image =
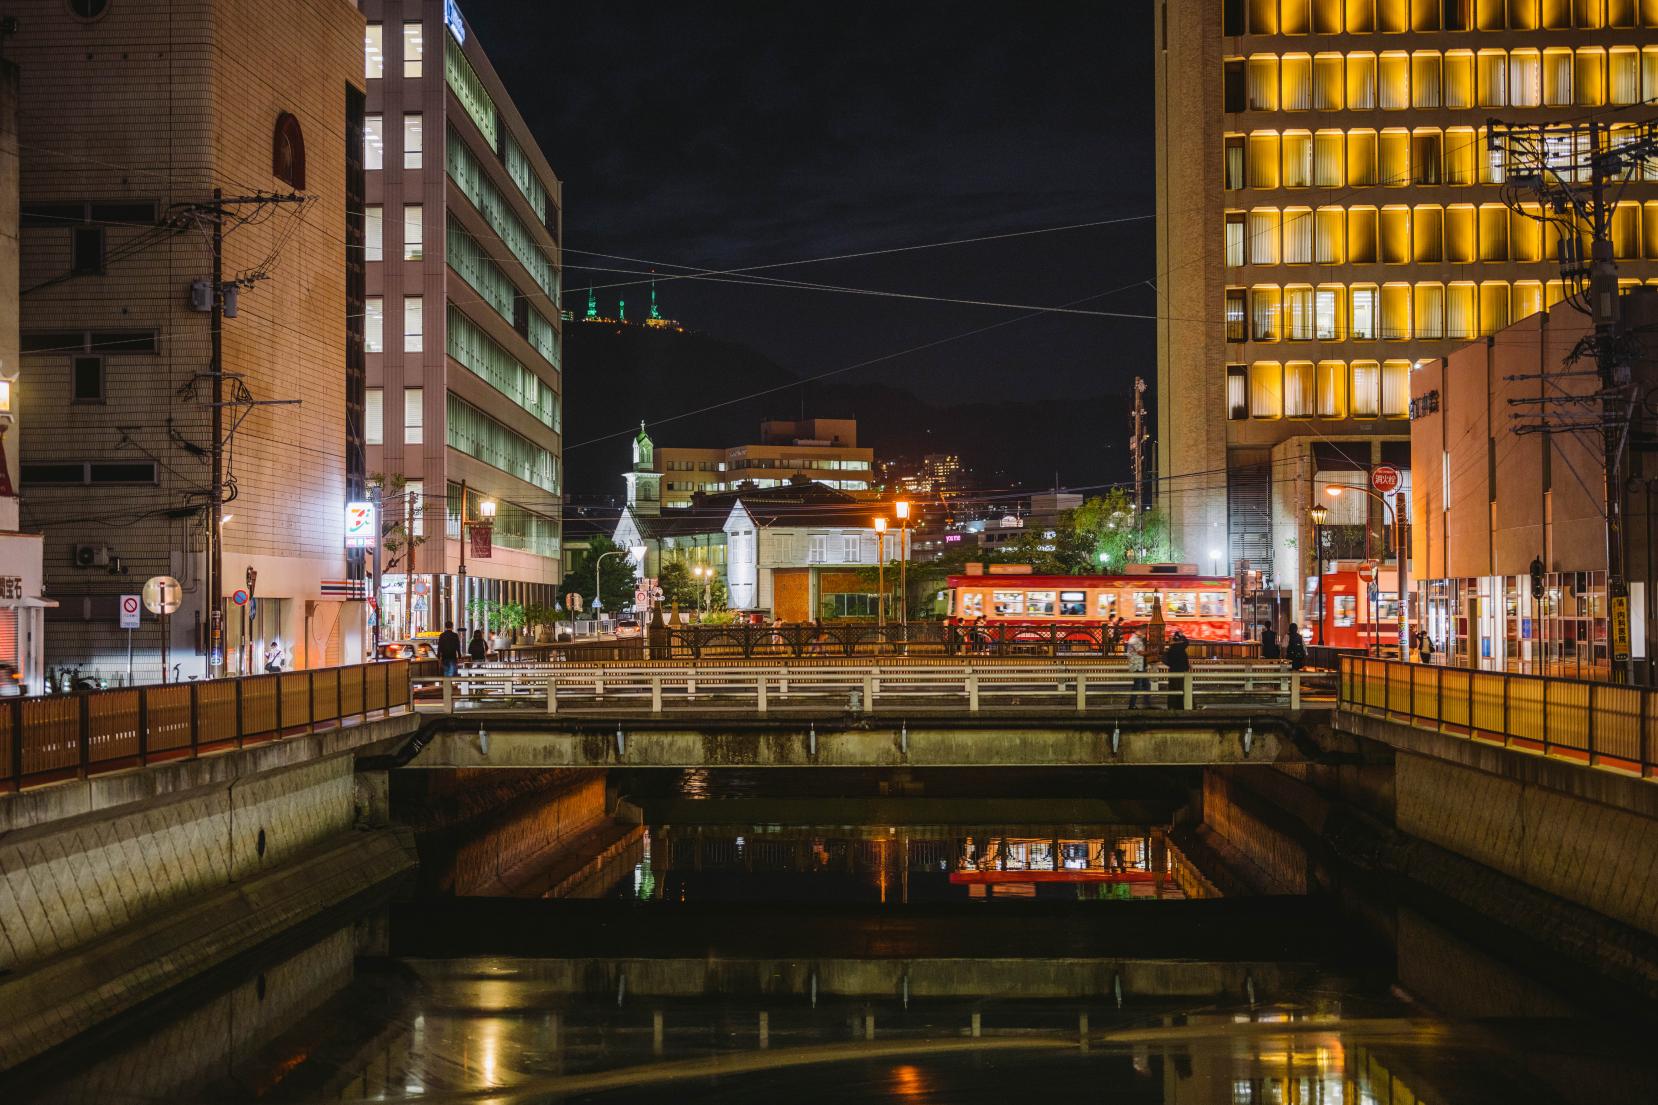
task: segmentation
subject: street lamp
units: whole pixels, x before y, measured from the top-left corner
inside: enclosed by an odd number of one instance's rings
[[[1316,614],[1317,624],[1317,644],[1324,645],[1324,607],[1322,589],[1323,566],[1322,559],[1322,528],[1328,517],[1328,508],[1322,504],[1316,504],[1309,508],[1309,514],[1315,530],[1315,569],[1317,585]]]
[[[618,556],[627,555],[625,550],[618,549],[602,553],[595,562],[595,590],[594,609],[602,609],[602,593],[600,587],[600,570],[604,559],[611,556]]]
[[[905,500],[899,500],[894,505],[895,514],[900,523],[900,619],[903,638],[907,642],[907,566],[908,552],[907,527],[910,515],[910,503]]]
[[[1398,633],[1401,656],[1405,653],[1408,634],[1408,613],[1406,603],[1406,589],[1407,567],[1403,544],[1404,537],[1401,512],[1381,493],[1371,488],[1334,485],[1326,485],[1325,493],[1333,498],[1338,498],[1347,490],[1359,491],[1379,501],[1387,512],[1388,525],[1394,530],[1394,551],[1397,573]],[[1379,593],[1379,579],[1373,582],[1373,588]],[[1376,605],[1379,611],[1379,595]],[[1379,651],[1379,639],[1376,644]]]
[[[884,629],[886,622],[885,612],[886,596],[884,581],[884,539],[889,524],[884,516],[878,516],[872,521],[877,538],[878,595],[877,612],[878,629]]]
[[[699,613],[708,609],[711,605],[711,584],[715,571],[713,567],[698,564],[692,566],[692,574],[701,584],[701,594],[699,602]]]

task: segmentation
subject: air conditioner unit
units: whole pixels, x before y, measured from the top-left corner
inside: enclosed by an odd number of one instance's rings
[[[81,568],[107,567],[110,560],[110,548],[104,545],[78,544],[73,546],[73,560],[76,567]]]

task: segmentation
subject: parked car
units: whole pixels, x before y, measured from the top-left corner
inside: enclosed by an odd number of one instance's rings
[[[619,620],[616,624],[614,632],[617,638],[639,636],[641,632],[640,623],[635,619],[630,617]]]

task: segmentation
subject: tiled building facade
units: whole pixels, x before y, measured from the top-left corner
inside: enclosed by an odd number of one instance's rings
[[[467,603],[484,598],[552,605],[560,573],[559,525],[562,452],[560,185],[453,0],[363,0],[367,26],[361,61],[367,84],[367,425],[369,470],[406,478],[408,499],[386,502],[384,510],[412,516],[424,543],[414,551],[414,596],[387,598],[388,632],[430,627],[468,624]],[[466,521],[479,520],[486,500],[495,509],[491,557],[462,559],[463,483]],[[387,583],[408,596],[408,579],[398,567]]]
[[[1513,197],[1507,157],[1488,149],[1486,121],[1583,120],[1595,113],[1613,128],[1658,114],[1658,4],[1648,0],[1166,0],[1156,25],[1159,321],[1158,461],[1162,495],[1180,547],[1224,546],[1231,561],[1267,569],[1283,593],[1293,596],[1311,565],[1307,507],[1316,484],[1352,480],[1369,465],[1407,461],[1409,382],[1414,366],[1545,309],[1563,297],[1558,244],[1541,223],[1504,204]],[[1612,228],[1625,284],[1658,279],[1658,163],[1631,167]],[[1337,526],[1382,533],[1378,509],[1351,495]]]
[[[48,659],[125,677],[128,641],[117,627],[119,595],[137,593],[146,577],[170,574],[184,585],[184,605],[171,620],[170,659],[181,675],[205,675],[212,608],[205,577],[212,429],[210,313],[198,308],[212,271],[210,223],[215,188],[226,198],[223,275],[238,286],[236,312],[223,323],[224,417],[223,595],[243,585],[248,569],[256,571],[258,604],[248,637],[279,641],[291,667],[356,660],[362,648],[362,607],[323,594],[320,583],[348,575],[342,508],[363,475],[349,455],[348,367],[359,304],[351,303],[348,204],[360,144],[362,17],[348,0],[212,0],[70,4],[36,0],[7,8],[20,21],[5,48],[20,69],[22,355],[23,525],[44,532],[47,587],[58,604],[47,625]],[[160,676],[161,627],[148,615],[134,635],[137,679]],[[241,668],[241,618],[230,617],[224,644],[227,671]],[[259,194],[303,195],[304,203],[256,203]]]

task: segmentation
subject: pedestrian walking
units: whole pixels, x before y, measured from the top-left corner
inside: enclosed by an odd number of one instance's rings
[[[489,652],[489,647],[481,629],[475,629],[468,645],[467,652],[468,658],[474,663],[481,663],[486,660]]]
[[[277,640],[273,639],[269,644],[264,653],[264,671],[268,673],[276,673],[282,671],[285,657],[284,652]]]
[[[1262,625],[1260,632],[1260,654],[1262,659],[1271,660],[1277,660],[1281,658],[1281,652],[1277,636],[1271,625]]]
[[[1424,630],[1419,632],[1418,648],[1421,664],[1432,664],[1435,649],[1433,640],[1427,632]]]
[[[445,627],[438,640],[437,650],[441,675],[445,677],[453,677],[457,675],[462,650],[460,636],[454,631],[453,622],[445,622]]]
[[[1124,644],[1128,672],[1140,674],[1132,682],[1132,691],[1129,701],[1129,710],[1140,708],[1144,692],[1148,691],[1148,680],[1143,677],[1146,667],[1145,641],[1137,631],[1131,631]]]

